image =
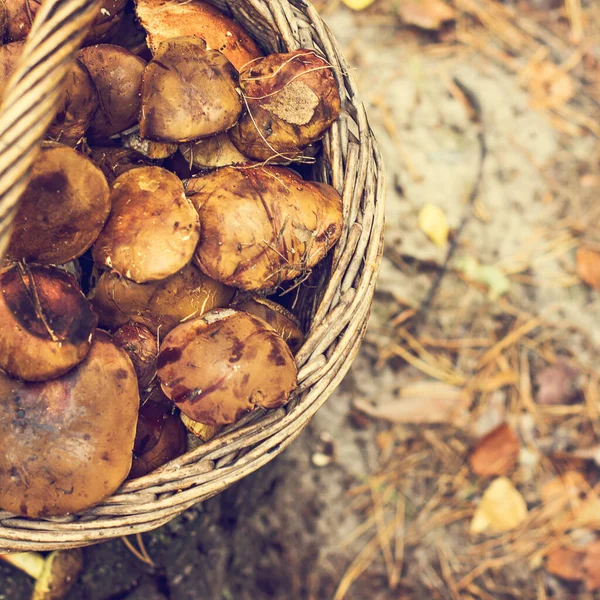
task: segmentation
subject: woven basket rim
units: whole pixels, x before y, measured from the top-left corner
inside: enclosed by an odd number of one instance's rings
[[[216,494],[273,459],[292,443],[345,376],[364,338],[383,250],[385,174],[382,158],[347,63],[337,42],[308,0],[206,0],[238,20],[269,51],[289,51],[302,47],[314,48],[330,62],[343,97],[343,112],[323,141],[323,153],[315,171],[315,179],[330,183],[343,195],[344,223],[342,237],[330,255],[330,269],[321,275],[317,305],[310,305],[311,327],[296,359],[299,370],[299,387],[293,401],[279,410],[254,412],[226,429],[217,437],[144,477],[127,482],[103,503],[80,514],[48,519],[26,519],[0,511],[0,552],[59,549],[86,545],[115,537],[148,531],[168,522],[189,507]],[[46,0],[51,7],[36,19],[21,66],[0,108],[0,168],[11,160],[6,147],[12,138],[8,118],[16,119],[14,105],[28,95],[37,102],[49,88],[60,88],[56,73],[62,68],[56,53],[61,53],[63,63],[77,51],[94,5],[94,0]],[[11,169],[4,169],[0,178],[0,254],[3,249],[3,217],[15,207],[26,177],[22,172],[11,178]],[[45,121],[37,126],[39,137],[30,136],[19,152],[33,154],[53,116],[58,91],[46,111]],[[40,75],[34,85],[26,78],[40,68]],[[31,68],[32,57],[38,59],[37,67]],[[23,126],[35,127],[29,120]]]

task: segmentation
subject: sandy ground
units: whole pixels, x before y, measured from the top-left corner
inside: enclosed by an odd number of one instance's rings
[[[509,301],[520,310],[539,315],[559,328],[585,330],[573,338],[580,360],[593,362],[593,348],[600,346],[600,299],[582,284],[562,285],[563,278],[574,275],[574,248],[561,243],[566,217],[584,218],[598,188],[580,186],[581,176],[598,164],[598,143],[592,136],[566,137],[557,132],[548,115],[530,110],[529,96],[513,75],[476,53],[467,50],[440,55],[423,49],[416,36],[401,30],[393,19],[369,18],[340,8],[326,17],[353,64],[372,125],[381,144],[388,171],[387,246],[367,340],[349,375],[299,440],[271,465],[207,504],[189,511],[161,530],[144,536],[149,553],[159,568],[154,571],[136,560],[118,540],[86,550],[86,572],[69,598],[73,600],[160,599],[259,600],[263,598],[324,600],[332,598],[345,571],[364,545],[364,539],[354,534],[364,518],[346,493],[377,471],[381,457],[376,435],[387,426],[359,415],[351,408],[356,399],[379,402],[396,399],[400,387],[426,378],[414,367],[389,363],[374,368],[381,347],[392,337],[388,319],[402,310],[420,305],[447,250],[436,246],[418,229],[418,212],[426,202],[443,208],[451,228],[459,226],[477,173],[480,150],[479,125],[472,120],[467,105],[451,93],[453,81],[474,92],[480,107],[487,152],[474,214],[462,234],[452,266],[474,257],[483,264],[500,266],[510,277]],[[431,334],[455,338],[463,333],[465,313],[481,311],[497,316],[501,311],[484,289],[469,284],[452,269],[444,278],[431,319]],[[415,585],[409,595],[388,591],[384,562],[378,558],[344,597],[351,599],[447,597]],[[27,599],[30,587],[27,579],[0,565],[1,599]],[[426,544],[415,550],[403,576],[410,579],[416,567],[425,569],[430,560]],[[568,588],[557,587],[556,597],[571,598]],[[477,433],[477,422],[465,427],[468,435]]]

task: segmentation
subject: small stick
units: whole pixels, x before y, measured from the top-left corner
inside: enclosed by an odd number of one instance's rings
[[[479,144],[479,158],[476,178],[468,198],[466,211],[458,227],[455,235],[451,241],[442,267],[438,272],[427,294],[410,326],[411,332],[414,336],[419,327],[425,323],[432,304],[439,290],[443,279],[448,271],[449,265],[456,251],[460,237],[471,217],[474,204],[479,192],[483,175],[483,167],[488,152],[483,122],[481,105],[473,92],[454,77],[453,82],[462,92],[473,108],[473,118],[479,126],[477,137]]]

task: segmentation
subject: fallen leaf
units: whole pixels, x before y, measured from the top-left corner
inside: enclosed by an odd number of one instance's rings
[[[596,290],[600,290],[600,252],[582,246],[577,249],[576,260],[577,273],[584,282]]]
[[[600,524],[600,500],[582,474],[576,471],[569,471],[560,476],[556,477],[543,486],[541,490],[541,497],[546,506],[551,505],[555,515],[555,519],[562,518],[564,521],[563,525],[569,529],[596,527]]]
[[[423,206],[419,213],[418,221],[419,227],[437,246],[442,247],[447,243],[449,230],[446,215],[440,207],[428,203]]]
[[[490,299],[496,299],[505,293],[510,289],[510,281],[502,271],[498,267],[487,265],[480,265],[478,261],[473,257],[465,257],[456,260],[456,268],[463,273],[466,278],[481,283],[487,287]]]
[[[429,30],[438,30],[445,22],[455,19],[455,10],[440,0],[401,0],[398,9],[399,16],[406,24]]]
[[[478,534],[487,531],[491,533],[498,533],[512,530],[519,526],[527,517],[527,508],[524,498],[507,477],[499,477],[490,484],[484,493],[472,519],[470,530],[472,534]]]
[[[411,386],[400,391],[399,399],[373,404],[361,398],[354,400],[354,408],[373,418],[386,420],[395,423],[454,423],[469,406],[471,399],[462,389],[439,382],[433,382]]]
[[[561,578],[570,581],[578,581],[583,579],[585,575],[584,570],[584,561],[587,552],[575,550],[568,548],[561,547],[556,549],[549,554],[547,559],[546,568],[548,572]]]
[[[583,563],[585,585],[589,591],[594,591],[600,589],[600,541],[589,544],[586,548],[586,554]]]
[[[561,405],[568,404],[577,398],[577,390],[575,386],[575,381],[578,375],[577,371],[562,361],[558,361],[557,363],[540,371],[535,377],[535,383],[538,388],[535,398],[537,403],[545,405]]]
[[[581,473],[576,471],[568,471],[563,474],[552,479],[545,484],[541,489],[540,493],[542,501],[546,504],[557,502],[557,504],[564,505],[570,504],[574,505],[578,503],[586,489],[589,489],[589,485]]]
[[[375,0],[342,0],[345,5],[349,8],[355,11],[361,11],[365,9],[369,6],[374,3]]]
[[[484,477],[495,475],[504,475],[513,469],[517,462],[520,446],[518,438],[512,429],[506,424],[502,424],[490,432],[479,441],[475,449],[469,458],[469,461],[473,470],[476,474]]]
[[[538,65],[535,69],[529,82],[530,102],[530,107],[537,110],[541,109],[556,108],[562,106],[572,98],[575,92],[575,87],[573,78],[568,74],[552,63],[545,62]]]

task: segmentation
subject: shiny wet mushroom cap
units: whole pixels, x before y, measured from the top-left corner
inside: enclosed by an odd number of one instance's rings
[[[84,360],[90,349],[92,338],[98,319],[78,287],[74,278],[61,269],[48,266],[26,266],[18,264],[0,272],[0,368],[10,375],[29,381],[41,381],[62,375]]]
[[[257,407],[276,408],[284,404],[296,386],[297,370],[291,351],[283,339],[263,321],[245,312],[228,309],[214,310],[201,318],[178,325],[164,340],[157,360],[157,374],[164,392],[190,419],[210,425],[221,425],[232,423],[246,413]]]
[[[97,330],[90,351],[85,361],[60,378],[38,383],[23,383],[0,373],[0,508],[18,515],[35,518],[79,512],[97,504],[116,491],[130,471],[139,404],[138,386],[133,367],[126,353],[114,345],[109,335]]]
[[[190,262],[199,238],[199,226],[197,213],[190,201],[186,198],[181,180],[172,173],[159,167],[142,167],[125,172],[113,182],[110,196],[112,208],[110,216],[93,249],[93,261],[113,269],[122,275],[138,283],[163,279],[177,272]]]

